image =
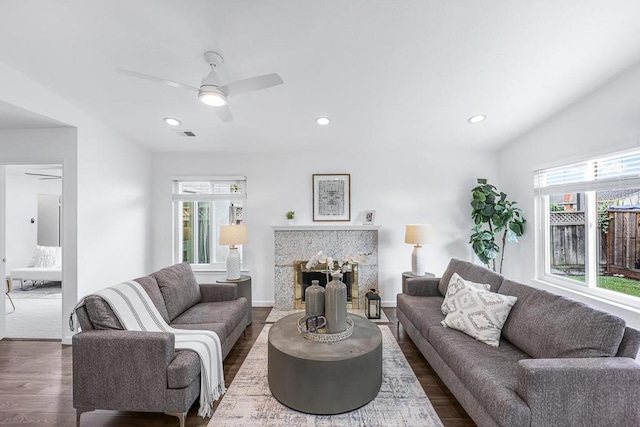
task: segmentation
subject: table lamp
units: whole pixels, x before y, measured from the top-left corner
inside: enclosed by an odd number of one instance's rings
[[[426,271],[426,260],[422,251],[422,245],[430,243],[431,239],[431,224],[406,224],[405,239],[405,243],[410,244],[414,244],[414,248],[412,254],[412,274],[418,276],[424,276]]]
[[[227,280],[240,280],[240,274],[241,258],[236,245],[247,243],[247,231],[245,225],[220,225],[219,241],[219,245],[229,245],[230,249],[226,259]]]

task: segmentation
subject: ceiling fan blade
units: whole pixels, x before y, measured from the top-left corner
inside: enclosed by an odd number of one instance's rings
[[[235,95],[264,89],[282,84],[284,83],[282,79],[278,74],[274,73],[254,77],[229,83],[219,87],[229,96],[235,96]]]
[[[26,175],[34,176],[47,177],[43,179],[59,179],[62,177],[58,175],[45,174],[37,173],[33,173],[25,172],[25,176]]]
[[[181,83],[166,79],[161,78],[154,76],[144,74],[133,71],[117,68],[116,69],[117,72],[133,77],[151,81],[156,82],[163,83],[171,87],[180,88],[192,91],[198,91],[198,88],[187,85]]]
[[[228,105],[224,105],[224,106],[217,107],[213,107],[220,120],[224,122],[231,122],[233,121],[233,117],[231,113],[230,109]]]

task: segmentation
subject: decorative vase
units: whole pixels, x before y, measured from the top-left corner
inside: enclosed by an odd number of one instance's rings
[[[325,312],[325,289],[319,285],[319,280],[312,280],[312,285],[306,288],[305,293],[305,312],[306,316],[324,316]]]
[[[337,271],[332,274],[332,281],[326,285],[325,300],[325,315],[327,322],[326,328],[328,333],[338,333],[346,330],[346,317],[347,295],[347,287],[340,279],[341,273]]]

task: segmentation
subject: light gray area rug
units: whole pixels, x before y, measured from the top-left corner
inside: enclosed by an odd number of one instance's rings
[[[5,323],[6,327],[5,334],[7,338],[61,339],[62,335],[62,300],[53,298],[45,299],[13,299],[16,307],[14,312],[8,299],[5,296],[5,308],[6,312]]]
[[[304,313],[304,309],[281,310],[274,308],[273,307],[264,323],[274,323],[282,318],[294,313]],[[381,319],[368,319],[375,323],[389,323],[389,320],[383,311],[381,311]],[[349,313],[358,315],[366,318],[365,311],[364,309],[349,309],[348,311]]]
[[[278,402],[270,393],[267,377],[267,337],[271,324],[265,326],[223,398],[209,423],[208,427],[264,426],[269,427],[295,426],[314,427],[370,427],[419,426],[423,427],[443,426],[439,418],[393,336],[388,326],[380,326],[383,339],[383,382],[378,396],[368,404],[350,413],[327,416],[304,414],[291,409]]]

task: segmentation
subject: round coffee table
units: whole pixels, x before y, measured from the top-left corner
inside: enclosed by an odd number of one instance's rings
[[[354,322],[353,334],[345,340],[331,343],[323,343],[305,339],[297,330],[297,321],[303,314],[298,313],[287,316],[271,326],[268,337],[268,383],[273,396],[284,405],[301,412],[320,415],[335,414],[351,411],[360,407],[374,399],[380,390],[382,379],[382,335],[377,325],[362,317],[354,315],[349,316]]]

